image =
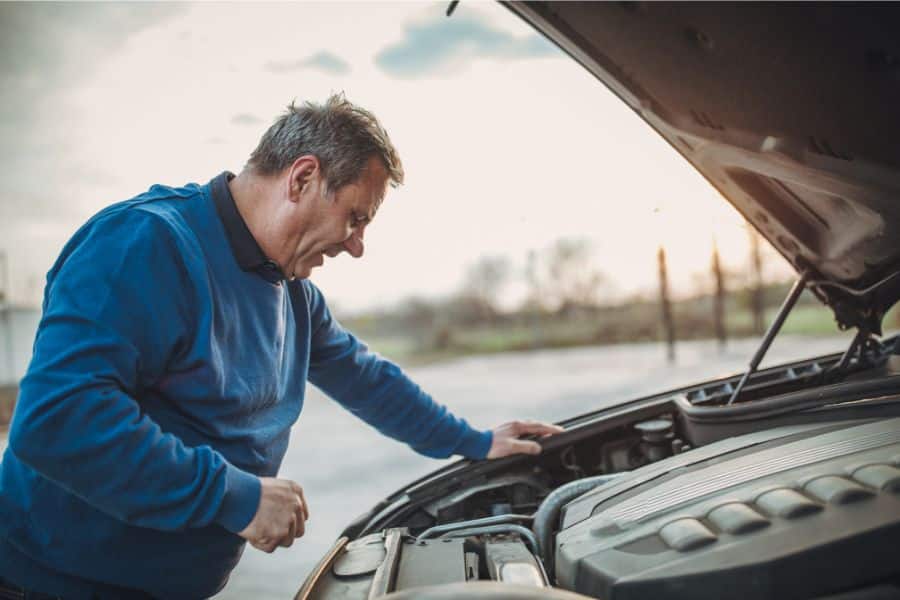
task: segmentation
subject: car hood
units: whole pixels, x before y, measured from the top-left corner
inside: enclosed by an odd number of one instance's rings
[[[506,5],[557,44],[603,82],[701,172],[798,271],[807,273],[813,293],[833,308],[841,327],[863,326],[879,334],[883,315],[900,297],[900,35],[900,6],[887,4],[874,5],[814,3],[698,3],[516,2]]]

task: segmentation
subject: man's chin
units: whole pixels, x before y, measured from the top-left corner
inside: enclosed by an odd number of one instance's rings
[[[294,280],[307,279],[310,277],[313,267],[303,265],[305,266],[299,266],[294,270],[293,277]]]
[[[313,257],[308,257],[304,260],[298,261],[293,268],[294,279],[306,279],[310,277],[313,270],[323,265],[324,263],[324,256],[320,254]]]

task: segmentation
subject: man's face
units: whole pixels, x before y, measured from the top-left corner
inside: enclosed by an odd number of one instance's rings
[[[303,192],[304,209],[300,225],[304,230],[285,272],[289,277],[308,278],[314,268],[323,265],[325,257],[334,257],[345,251],[355,258],[360,258],[364,252],[364,231],[372,220],[384,197],[388,179],[386,170],[378,158],[372,157],[362,175],[356,182],[344,186],[335,191],[331,197],[326,196],[324,182],[319,178],[312,180]]]

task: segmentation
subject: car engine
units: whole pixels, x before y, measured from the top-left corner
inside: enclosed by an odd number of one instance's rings
[[[587,461],[577,461],[571,447],[559,452],[555,469],[548,464],[467,486],[410,510],[389,527],[360,537],[342,547],[307,598],[374,598],[415,589],[424,594],[435,586],[487,580],[550,594],[560,589],[607,600],[642,598],[900,598],[900,562],[893,551],[900,536],[900,418],[844,420],[783,425],[716,441],[695,449],[679,437],[672,421],[659,416],[630,426],[631,438],[607,437],[597,453],[598,467],[631,466],[626,472],[590,475]],[[568,484],[552,485],[563,473],[580,471]]]
[[[866,423],[790,426],[726,440],[638,470],[581,497],[565,506],[555,552],[557,585],[596,598],[813,598],[856,589],[841,598],[868,598],[872,588],[883,587],[899,595],[900,560],[887,549],[899,547],[900,524],[900,418]]]

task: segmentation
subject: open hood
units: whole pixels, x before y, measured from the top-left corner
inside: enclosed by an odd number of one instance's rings
[[[752,3],[516,2],[506,5],[571,55],[621,98],[703,174],[799,272],[806,273],[815,294],[833,308],[840,327],[862,327],[879,334],[883,314],[900,296],[900,6],[889,4]]]

